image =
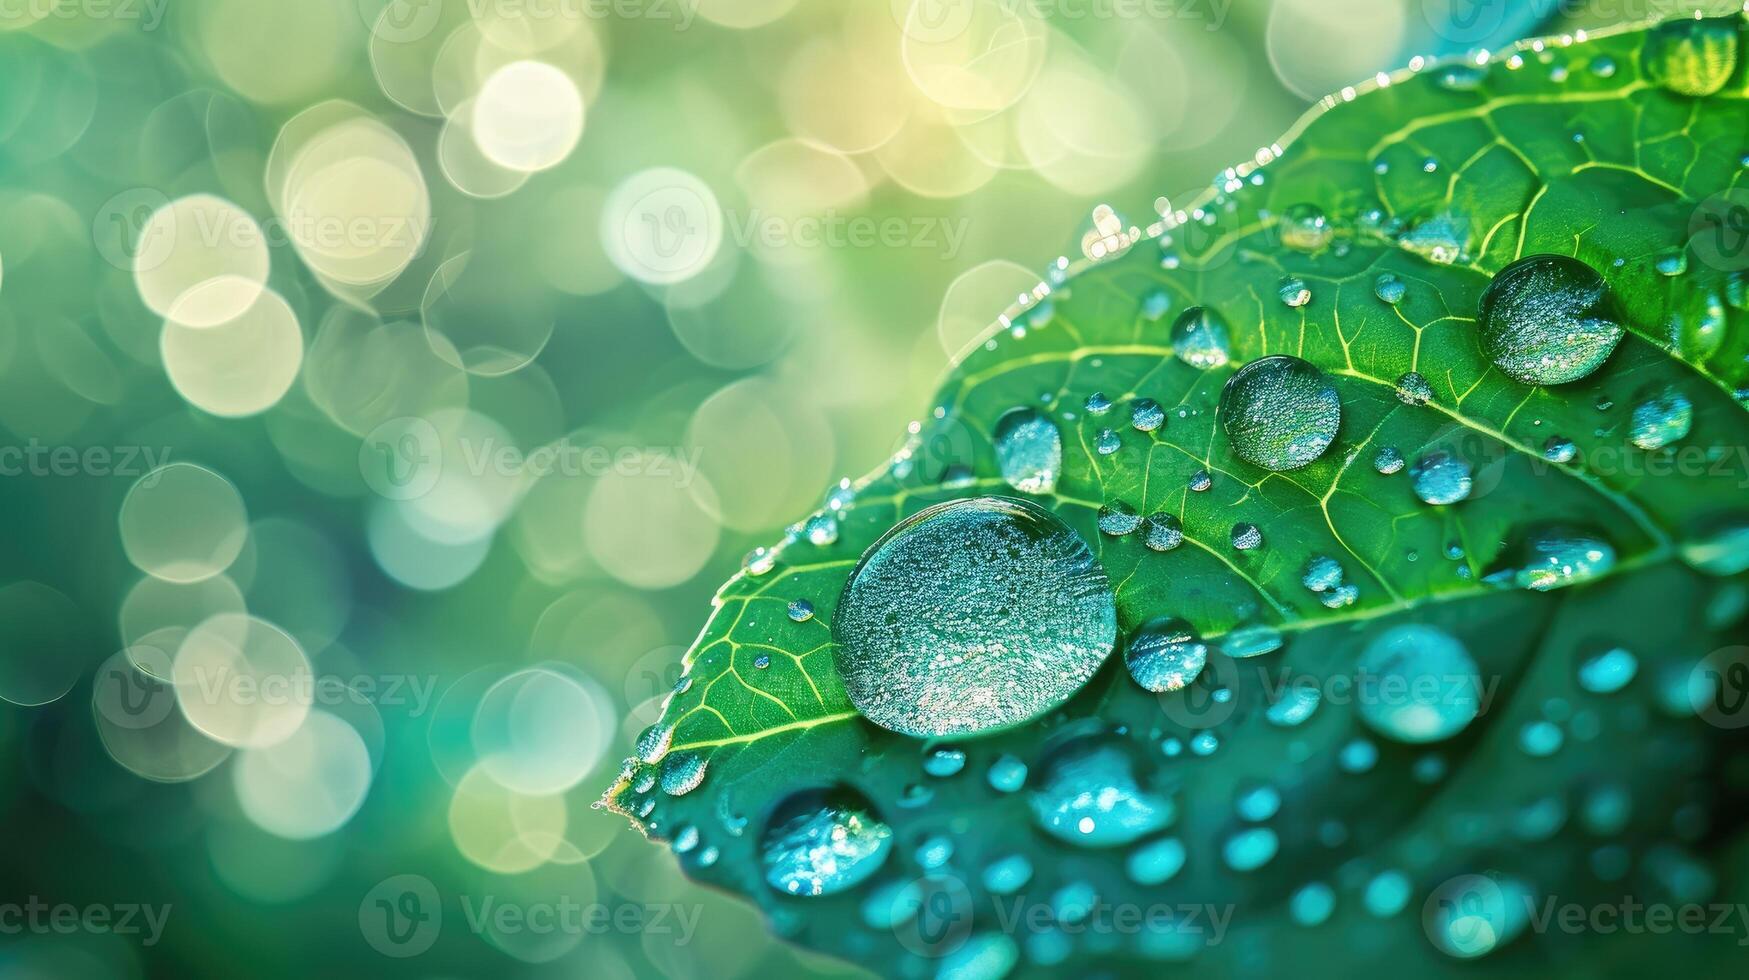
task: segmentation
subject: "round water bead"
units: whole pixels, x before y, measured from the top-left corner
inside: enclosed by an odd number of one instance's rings
[[[1497,273],[1482,296],[1478,319],[1483,349],[1492,362],[1509,376],[1524,383],[1551,385],[1572,382],[1593,373],[1612,353],[1624,335],[1614,301],[1603,278],[1585,262],[1565,256],[1545,254],[1522,258]]]
[[[1245,365],[1229,380],[1222,393],[1220,409],[1223,427],[1235,453],[1249,462],[1277,472],[1304,467],[1318,458],[1334,440],[1341,422],[1341,403],[1334,384],[1317,367],[1301,359],[1285,355],[1271,355]]]

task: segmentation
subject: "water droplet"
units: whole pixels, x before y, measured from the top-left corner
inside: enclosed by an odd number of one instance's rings
[[[943,778],[952,776],[960,772],[966,764],[966,754],[963,750],[948,748],[938,748],[927,754],[923,764],[924,771],[934,777]]]
[[[756,656],[753,662],[754,667],[761,670],[768,669],[770,662],[770,658],[768,654],[761,654]]]
[[[1122,536],[1133,532],[1141,525],[1142,519],[1129,504],[1119,501],[1100,507],[1097,517],[1097,525],[1100,531],[1109,536]]]
[[[683,825],[676,833],[670,846],[676,854],[684,854],[691,851],[698,845],[700,838],[700,833],[694,825]]]
[[[870,547],[849,577],[833,618],[835,662],[851,702],[873,722],[898,733],[920,736],[970,733],[1020,724],[1060,705],[1094,674],[1111,651],[1117,633],[1111,585],[1085,542],[1052,513],[1027,501],[984,497],[938,504],[901,521]]]
[[[1691,429],[1693,418],[1693,406],[1689,399],[1676,387],[1667,387],[1663,391],[1635,407],[1632,413],[1631,440],[1639,448],[1650,451],[1660,449],[1685,437]]]
[[[776,566],[776,551],[763,546],[755,548],[745,556],[743,563],[743,569],[748,575],[756,577],[767,574]]]
[[[1073,881],[1064,885],[1052,893],[1050,900],[1051,909],[1057,921],[1061,923],[1078,923],[1084,921],[1091,913],[1098,902],[1098,893],[1090,883],[1083,881]]]
[[[838,538],[838,523],[832,512],[823,512],[811,516],[803,525],[803,532],[808,541],[815,546],[824,547],[834,544]]]
[[[916,861],[924,870],[934,870],[943,866],[952,858],[954,847],[952,840],[944,836],[937,835],[926,838],[919,846],[914,855]]]
[[[1468,233],[1468,222],[1461,217],[1447,213],[1441,213],[1419,223],[1399,236],[1397,243],[1400,247],[1434,264],[1449,265],[1463,260],[1467,257]]]
[[[1321,693],[1318,687],[1309,683],[1296,683],[1285,688],[1277,701],[1266,710],[1266,717],[1269,722],[1279,727],[1295,727],[1309,719],[1315,712],[1321,702]]]
[[[1658,25],[1647,34],[1642,51],[1642,66],[1648,80],[1676,94],[1693,97],[1709,96],[1721,90],[1735,71],[1738,58],[1738,26],[1742,17],[1718,17],[1705,19],[1674,19]]]
[[[1265,623],[1237,627],[1221,638],[1220,645],[1221,652],[1234,659],[1243,659],[1259,656],[1276,651],[1283,646],[1283,638],[1280,630]]]
[[[1326,608],[1333,609],[1344,608],[1353,604],[1358,598],[1358,587],[1351,583],[1345,583],[1322,595],[1321,602]]]
[[[1142,532],[1142,542],[1152,551],[1169,551],[1184,543],[1184,527],[1174,515],[1163,512],[1147,515],[1147,520],[1142,521],[1146,526]]]
[[[1201,306],[1193,306],[1185,310],[1174,322],[1170,335],[1175,355],[1180,361],[1192,367],[1205,370],[1224,366],[1230,358],[1230,330],[1226,321],[1217,311]]]
[[[1140,311],[1143,318],[1151,321],[1158,320],[1170,309],[1171,303],[1170,297],[1164,290],[1157,289],[1149,291],[1143,298]]]
[[[1219,747],[1219,738],[1211,731],[1201,731],[1191,738],[1189,744],[1192,752],[1197,755],[1206,757],[1213,754]]]
[[[1127,744],[1113,736],[1092,734],[1060,746],[1047,764],[1041,785],[1030,795],[1030,804],[1040,828],[1059,840],[1082,846],[1105,847],[1129,844],[1168,825],[1176,813],[1171,803],[1140,786],[1135,775],[1137,762]]]
[[[1307,927],[1317,926],[1328,920],[1334,910],[1335,896],[1333,889],[1327,884],[1320,882],[1311,882],[1297,890],[1290,899],[1290,915],[1297,924]]]
[[[1118,451],[1121,446],[1121,439],[1113,429],[1105,428],[1098,433],[1095,446],[1097,452],[1101,455],[1110,455]]]
[[[788,604],[787,613],[791,620],[797,622],[805,622],[813,618],[814,608],[812,602],[804,598],[798,598],[793,600]]]
[[[707,768],[707,759],[701,754],[693,752],[682,752],[664,756],[660,765],[659,780],[662,791],[673,796],[682,796],[697,788],[704,780]]]
[[[1334,559],[1327,556],[1314,556],[1308,562],[1302,575],[1302,585],[1313,593],[1322,593],[1340,586],[1343,582],[1345,574],[1340,564]]]
[[[1534,255],[1514,262],[1497,273],[1483,294],[1478,317],[1483,349],[1494,364],[1511,377],[1524,383],[1551,385],[1575,381],[1596,371],[1615,349],[1624,333],[1604,279],[1592,268],[1577,259],[1556,255]]]
[[[1363,904],[1369,914],[1381,918],[1388,918],[1400,913],[1407,904],[1411,895],[1411,885],[1407,876],[1400,871],[1388,870],[1375,875],[1367,884],[1363,893]]]
[[[1425,406],[1433,398],[1434,392],[1428,380],[1418,372],[1411,371],[1403,374],[1397,380],[1395,389],[1398,399],[1408,406]]]
[[[1397,276],[1390,273],[1383,273],[1378,276],[1374,284],[1374,291],[1377,298],[1383,302],[1392,305],[1399,304],[1406,295],[1407,285]]]
[[[1130,638],[1124,653],[1125,664],[1136,683],[1155,694],[1182,690],[1197,678],[1207,662],[1208,647],[1187,623],[1180,619],[1165,617],[1148,621]]]
[[[1084,409],[1088,414],[1096,416],[1102,415],[1109,411],[1112,405],[1111,400],[1102,392],[1096,391],[1089,395],[1084,403]]]
[[[1592,693],[1605,694],[1617,692],[1632,681],[1638,670],[1638,662],[1634,654],[1624,648],[1614,647],[1586,659],[1579,667],[1578,678],[1581,687]]]
[[[1028,772],[1028,767],[1025,762],[1012,755],[1004,754],[992,763],[987,774],[987,780],[990,786],[999,792],[1010,793],[1017,791],[1024,785]]]
[[[1401,471],[1405,463],[1404,458],[1399,450],[1390,446],[1382,446],[1375,455],[1373,464],[1376,471],[1382,475],[1391,475]]]
[[[999,468],[1003,477],[1014,489],[1031,494],[1048,494],[1054,491],[1062,463],[1062,441],[1056,423],[1034,408],[1016,408],[1004,414],[999,420],[994,431],[995,449]]]
[[[1204,492],[1212,488],[1212,478],[1207,470],[1199,470],[1192,474],[1187,483],[1188,488],[1194,492]]]
[[[1479,88],[1486,77],[1485,68],[1466,61],[1448,65],[1442,68],[1435,77],[1437,84],[1442,88],[1453,91],[1469,91]]]
[[[1231,545],[1237,550],[1245,551],[1252,550],[1262,545],[1263,539],[1261,531],[1255,524],[1241,522],[1235,524],[1231,530]]]
[[[1261,822],[1271,819],[1279,812],[1281,801],[1280,793],[1273,786],[1262,784],[1249,787],[1241,792],[1235,800],[1235,811],[1240,818],[1252,822]]]
[[[1473,487],[1471,468],[1466,461],[1446,451],[1436,450],[1423,455],[1410,470],[1411,485],[1415,495],[1425,503],[1433,505],[1449,505],[1467,499]]]
[[[1556,526],[1539,529],[1527,537],[1521,549],[1524,561],[1509,572],[1509,580],[1520,587],[1540,591],[1547,591],[1586,581],[1604,574],[1613,568],[1616,555],[1612,546],[1590,532]]]
[[[1282,302],[1289,308],[1298,308],[1306,306],[1312,300],[1312,292],[1303,279],[1296,276],[1287,276],[1282,279],[1279,286],[1279,295]]]
[[[1131,424],[1136,430],[1150,432],[1159,428],[1165,421],[1165,412],[1157,402],[1152,399],[1143,398],[1131,403]]]
[[[1012,895],[1031,881],[1033,874],[1032,864],[1024,855],[1014,854],[990,862],[983,870],[981,878],[985,888],[994,895]]]
[[[1563,464],[1572,462],[1576,458],[1577,449],[1572,440],[1562,436],[1556,435],[1548,438],[1543,445],[1543,454],[1546,459],[1552,462]]]
[[[1279,841],[1275,831],[1265,827],[1253,827],[1240,830],[1228,837],[1223,846],[1223,857],[1227,865],[1235,871],[1248,872],[1263,867],[1277,854]]]
[[[1564,734],[1560,728],[1552,722],[1544,720],[1526,723],[1520,731],[1519,740],[1520,747],[1525,753],[1534,757],[1546,757],[1558,752],[1564,741]]]
[[[1684,561],[1702,572],[1718,576],[1735,575],[1749,569],[1749,521],[1739,517],[1697,539],[1683,544],[1681,552]]]
[[[791,796],[776,809],[761,844],[765,882],[781,893],[802,896],[820,896],[841,892],[864,882],[884,864],[891,850],[892,830],[874,815],[872,806],[858,792],[844,787],[828,791],[811,790]]]
[[[1187,857],[1186,847],[1176,838],[1167,837],[1139,845],[1126,856],[1125,865],[1127,876],[1138,884],[1149,886],[1159,885],[1173,878],[1184,865]]]
[[[1319,369],[1304,360],[1284,355],[1271,355],[1246,364],[1227,382],[1221,397],[1221,423],[1235,453],[1248,462],[1275,471],[1298,469],[1316,460],[1333,441],[1340,425],[1341,405],[1335,386]]]
[[[647,728],[641,733],[636,743],[635,750],[638,759],[646,763],[658,762],[667,752],[672,739],[673,731],[672,726],[658,723]]]
[[[1475,720],[1480,710],[1480,679],[1476,663],[1464,646],[1451,634],[1426,624],[1407,624],[1391,628],[1374,639],[1362,654],[1357,670],[1357,706],[1363,721],[1381,735],[1405,743],[1428,743],[1450,738]]]
[[[1613,77],[1617,70],[1617,65],[1613,58],[1606,55],[1600,55],[1592,59],[1589,67],[1591,72],[1598,77],[1603,78]]]
[[[1311,204],[1296,204],[1285,209],[1280,222],[1281,241],[1285,247],[1302,252],[1315,252],[1327,247],[1334,234],[1334,229],[1321,209]]]

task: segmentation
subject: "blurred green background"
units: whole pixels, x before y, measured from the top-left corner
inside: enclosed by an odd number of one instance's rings
[[[685,882],[670,856],[591,804],[671,686],[716,585],[843,477],[868,471],[894,451],[947,361],[1062,254],[1077,255],[1097,203],[1140,225],[1278,137],[1320,95],[1423,56],[1690,10],[1692,3],[1399,0],[464,0],[0,0],[0,711],[0,976],[293,975],[725,977],[855,972],[770,939],[752,910]]]

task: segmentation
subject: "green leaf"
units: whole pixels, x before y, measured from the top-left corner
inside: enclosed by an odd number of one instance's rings
[[[1207,976],[1455,970],[1422,921],[1473,874],[1506,897],[1581,903],[1623,893],[1689,901],[1743,850],[1734,817],[1712,803],[1744,790],[1742,770],[1724,771],[1738,729],[1697,720],[1687,689],[1702,657],[1743,640],[1749,364],[1742,183],[1749,128],[1740,18],[1523,44],[1479,68],[1473,61],[1392,76],[1328,99],[1281,145],[1222,175],[1212,191],[1144,232],[1122,232],[1091,250],[1122,253],[1057,274],[956,364],[905,452],[871,476],[828,497],[829,506],[724,586],[659,724],[604,799],[656,838],[673,841],[689,876],[748,896],[782,934],[892,976],[962,969],[1047,973],[1057,961],[1158,976],[1157,959],[1187,960]],[[926,775],[922,762],[938,745],[884,731],[858,715],[834,669],[833,610],[859,555],[899,520],[939,502],[985,495],[1028,497],[1052,510],[1092,545],[1116,593],[1120,651],[1080,693],[1043,721],[950,744],[969,760],[955,775]],[[1595,373],[1559,386],[1528,386],[1493,366],[1479,337],[1477,310],[1495,272],[1538,253],[1575,257],[1602,274],[1626,337]],[[1369,641],[1407,621],[1457,636],[1480,665],[1482,713],[1456,736],[1422,747],[1377,737],[1339,694]],[[818,898],[782,895],[765,881],[760,840],[774,810],[794,793],[852,787],[891,830],[891,854],[870,882]],[[1341,397],[1340,434],[1310,466],[1272,473],[1237,456],[1221,422],[1220,394],[1236,368],[1275,353],[1317,365]],[[1171,804],[1172,825],[1138,845],[1089,849],[1041,832],[1028,801],[1051,764],[1092,738],[1123,746],[1142,788]],[[1149,695],[1124,670],[1123,637],[1163,615],[1188,620],[1214,650],[1280,632],[1282,649],[1242,659],[1216,652],[1188,690]],[[1645,935],[1576,935],[1519,925],[1487,955],[1501,969],[1538,973],[1547,963],[1654,963]],[[1613,549],[1614,564],[1591,581],[1545,592],[1509,587],[1529,535],[1553,526],[1593,535]],[[998,419],[1021,405],[1046,413],[1062,435],[1061,473],[1051,493],[1026,495],[1004,481],[994,445]],[[1469,464],[1469,498],[1446,506],[1422,503],[1404,472],[1381,474],[1373,461],[1388,446],[1410,461],[1440,451]],[[1203,370],[1175,356],[1171,324],[1195,305],[1216,311],[1230,329],[1230,362]],[[1185,539],[1169,552],[1096,527],[1101,507],[1178,516]],[[1638,676],[1619,693],[1593,694],[1578,683],[1578,664],[1615,646],[1634,653]],[[1140,884],[1125,859],[1161,837],[1181,841],[1187,860],[1165,883]],[[1687,433],[1658,451],[1634,445],[1656,398],[1692,407]],[[1271,723],[1266,711],[1295,681],[1321,687],[1325,702],[1297,728]],[[1254,871],[1235,871],[1224,850],[1247,827],[1268,827],[1278,852]],[[1348,605],[1301,583],[1314,557],[1335,559],[1355,593]],[[1330,888],[1335,909],[1320,926],[1296,924],[1292,895],[1314,883]],[[1018,854],[1033,873],[1016,895],[992,895],[983,870]],[[1277,791],[1280,812],[1255,823],[1235,812],[1236,798],[1261,785]],[[999,793],[985,775],[1005,755],[1031,767],[1026,790]],[[1146,397],[1166,408],[1166,424],[1146,433],[1130,426],[1131,403]],[[1062,913],[1073,886],[1089,886],[1102,905],[1085,922]],[[1242,521],[1262,530],[1262,546],[1236,551],[1232,531]],[[1600,815],[1618,788],[1633,802],[1619,826]],[[1421,374],[1432,398],[1399,398],[1399,377]],[[944,838],[952,857],[928,871],[919,849]],[[1574,443],[1572,459],[1547,458],[1551,438]],[[1114,403],[1102,416],[1084,408],[1096,391]],[[800,598],[816,613],[798,622],[787,611]],[[1693,955],[1733,955],[1726,941]],[[1096,451],[1107,428],[1120,447]]]

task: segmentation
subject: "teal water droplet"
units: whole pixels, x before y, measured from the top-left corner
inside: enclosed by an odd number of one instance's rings
[[[673,731],[672,726],[659,723],[646,728],[638,737],[635,747],[637,758],[646,763],[654,763],[660,760],[667,752],[672,739]]]
[[[1220,649],[1226,656],[1236,659],[1244,659],[1264,655],[1280,649],[1284,643],[1281,630],[1267,624],[1254,624],[1236,628],[1221,638]]]
[[[1164,409],[1153,399],[1142,398],[1131,404],[1131,424],[1135,429],[1145,432],[1151,432],[1161,427],[1166,417]]]
[[[1543,452],[1544,458],[1552,462],[1563,464],[1572,462],[1577,457],[1577,447],[1570,439],[1557,435],[1548,438],[1543,445]]]
[[[1316,252],[1328,246],[1334,234],[1334,229],[1321,209],[1311,204],[1297,204],[1285,208],[1279,224],[1282,244],[1287,248],[1303,252]]]
[[[1014,939],[1008,935],[996,932],[986,932],[973,935],[951,952],[941,956],[936,976],[958,980],[1000,980],[1013,970],[1020,957],[1020,951]]]
[[[1540,591],[1547,591],[1586,581],[1607,573],[1613,568],[1616,555],[1613,547],[1596,535],[1582,530],[1554,526],[1538,529],[1527,537],[1521,549],[1523,560],[1511,573],[1511,581],[1520,587]]]
[[[1205,370],[1224,366],[1230,359],[1230,330],[1226,321],[1217,311],[1201,306],[1194,306],[1186,309],[1174,322],[1170,336],[1175,355],[1180,361],[1192,367]]]
[[[952,840],[944,836],[937,835],[926,838],[917,848],[914,857],[920,867],[926,870],[936,870],[947,864],[954,852],[954,846]]]
[[[1126,645],[1124,656],[1126,666],[1135,682],[1148,691],[1162,693],[1182,690],[1199,676],[1207,662],[1208,647],[1182,619],[1168,618],[1151,620],[1138,629]]]
[[[1406,296],[1407,287],[1402,279],[1392,273],[1383,273],[1378,276],[1374,284],[1375,296],[1381,301],[1391,305],[1398,305]]]
[[[1116,615],[1110,583],[1085,541],[1052,513],[1027,501],[984,497],[937,504],[898,523],[869,548],[846,582],[832,621],[835,663],[851,703],[876,724],[902,734],[932,736],[980,732],[1020,724],[1053,709],[1079,690],[1110,654],[1116,637]]]
[[[767,669],[770,664],[770,656],[767,654],[761,654],[756,656],[753,663],[755,668],[762,670]]]
[[[1321,603],[1327,608],[1333,609],[1344,608],[1353,604],[1358,598],[1359,593],[1358,586],[1351,583],[1345,583],[1321,595]]]
[[[1639,448],[1650,451],[1660,449],[1685,437],[1691,429],[1693,418],[1693,405],[1684,393],[1672,386],[1636,406],[1632,413],[1630,436],[1632,442]]]
[[[700,833],[694,825],[686,824],[677,830],[671,843],[671,849],[677,854],[685,854],[696,848],[700,840]]]
[[[1235,800],[1235,811],[1241,819],[1252,822],[1260,822],[1268,820],[1275,816],[1280,809],[1281,799],[1279,791],[1267,784],[1261,784],[1244,789]]]
[[[804,523],[803,532],[808,541],[815,546],[824,547],[834,544],[838,538],[838,521],[832,512],[823,512],[812,516]]]
[[[1411,371],[1403,374],[1396,381],[1395,392],[1399,400],[1409,406],[1422,406],[1432,400],[1434,393],[1431,385],[1425,377],[1417,372]]]
[[[1683,545],[1680,551],[1684,561],[1700,571],[1717,576],[1732,576],[1749,569],[1749,519],[1737,517]]]
[[[1304,280],[1296,276],[1287,276],[1281,280],[1278,290],[1279,296],[1283,304],[1290,308],[1300,308],[1305,306],[1312,300],[1312,292]]]
[[[1005,481],[1016,490],[1031,494],[1051,494],[1054,490],[1062,469],[1062,439],[1056,424],[1047,416],[1033,408],[1016,408],[1006,413],[999,419],[994,432],[995,450],[999,469]]]
[[[1423,455],[1410,470],[1411,485],[1415,495],[1425,503],[1433,505],[1449,505],[1467,499],[1473,487],[1471,468],[1466,461],[1446,451],[1436,450]]]
[[[991,861],[984,869],[981,875],[982,884],[991,893],[997,895],[1009,895],[1018,891],[1031,881],[1033,874],[1032,864],[1023,854],[1013,854]]]
[[[1312,557],[1306,565],[1302,575],[1302,585],[1314,593],[1324,592],[1342,585],[1345,574],[1343,568],[1335,559],[1322,555]]]
[[[1170,880],[1180,871],[1186,862],[1187,852],[1182,842],[1175,838],[1166,837],[1139,845],[1126,856],[1125,863],[1126,874],[1135,883],[1146,886],[1158,885]]]
[[[940,778],[950,777],[960,772],[966,764],[966,754],[963,750],[948,748],[937,748],[928,753],[925,757],[923,764],[924,771],[932,776]]]
[[[1201,731],[1191,738],[1189,743],[1191,751],[1197,755],[1206,757],[1218,750],[1220,744],[1218,736],[1209,731]]]
[[[1483,349],[1492,362],[1509,376],[1524,383],[1549,385],[1566,383],[1585,377],[1601,366],[1619,344],[1624,332],[1606,283],[1594,269],[1576,258],[1544,254],[1517,260],[1496,274],[1482,296],[1478,320]]]
[[[1220,410],[1223,428],[1235,453],[1248,462],[1273,471],[1293,470],[1307,465],[1317,459],[1334,440],[1341,422],[1341,404],[1334,384],[1317,367],[1296,357],[1273,355],[1253,361],[1236,372],[1222,391]]]
[[[1279,848],[1279,839],[1274,831],[1265,827],[1253,827],[1237,831],[1227,838],[1223,845],[1222,853],[1225,863],[1235,871],[1246,872],[1257,870],[1273,859]]]
[[[1062,886],[1052,893],[1049,904],[1054,917],[1059,923],[1072,924],[1085,921],[1098,904],[1098,891],[1087,881],[1072,881]]]
[[[755,548],[747,554],[743,561],[743,569],[748,575],[756,577],[769,573],[776,565],[776,555],[774,550],[761,546]]]
[[[1519,745],[1525,753],[1534,757],[1546,757],[1552,755],[1560,749],[1565,739],[1563,731],[1555,724],[1547,720],[1538,720],[1524,724],[1519,733]]]
[[[1255,549],[1262,545],[1263,541],[1261,530],[1254,524],[1241,522],[1235,524],[1231,530],[1231,544],[1237,550],[1246,551]]]
[[[1374,639],[1362,654],[1357,667],[1357,706],[1363,721],[1377,733],[1400,742],[1420,744],[1448,739],[1468,726],[1480,712],[1481,684],[1477,664],[1465,647],[1452,634],[1425,624],[1406,624],[1390,628]]]
[[[1382,446],[1375,455],[1373,463],[1375,470],[1382,475],[1392,475],[1401,471],[1405,464],[1404,458],[1397,448],[1390,446]]]
[[[1590,71],[1598,77],[1603,78],[1613,77],[1617,70],[1617,65],[1613,58],[1606,55],[1600,55],[1590,60]]]
[[[1464,260],[1468,254],[1469,232],[1468,222],[1460,216],[1447,213],[1441,213],[1420,222],[1399,236],[1396,242],[1400,247],[1434,264],[1448,265]],[[1427,163],[1436,166],[1436,162],[1430,159]]]
[[[1100,531],[1109,536],[1123,536],[1133,532],[1142,524],[1142,519],[1131,506],[1120,501],[1115,501],[1109,504],[1101,506],[1098,512],[1096,522]]]
[[[708,766],[706,757],[699,753],[691,752],[680,752],[664,756],[659,767],[659,781],[662,791],[672,796],[682,796],[697,788],[704,780]]]
[[[1411,895],[1411,885],[1407,876],[1400,871],[1388,870],[1379,873],[1369,880],[1363,892],[1363,904],[1368,913],[1379,918],[1389,918],[1399,913],[1406,907]]]
[[[999,792],[1008,793],[1016,792],[1023,787],[1029,771],[1026,763],[1014,755],[1004,754],[992,763],[987,773],[987,780],[990,786]]]
[[[1180,546],[1185,538],[1180,520],[1174,515],[1162,512],[1149,515],[1145,520],[1144,543],[1150,550],[1158,552],[1170,551]]]
[[[1684,274],[1688,267],[1687,256],[1681,248],[1671,248],[1663,251],[1654,258],[1654,269],[1661,275],[1668,277],[1674,277]]]
[[[1370,771],[1377,763],[1379,754],[1377,746],[1367,739],[1357,738],[1348,742],[1339,750],[1337,759],[1339,768],[1350,774],[1361,774]]]
[[[1641,56],[1643,72],[1650,81],[1678,95],[1696,97],[1713,95],[1723,89],[1737,68],[1740,17],[1717,17],[1702,19],[1678,18],[1658,25],[1647,34]]]
[[[1312,927],[1323,924],[1333,914],[1335,905],[1335,893],[1329,885],[1322,882],[1311,882],[1297,890],[1290,899],[1290,916],[1299,926]]]
[[[1113,429],[1105,428],[1100,431],[1096,437],[1095,448],[1100,455],[1110,455],[1118,451],[1122,445],[1120,437]]]
[[[1270,723],[1279,727],[1296,727],[1311,718],[1321,703],[1321,692],[1316,685],[1301,682],[1288,686],[1281,693],[1280,697],[1266,710],[1266,718]]]
[[[1638,661],[1633,653],[1622,647],[1615,647],[1588,658],[1580,665],[1578,676],[1580,686],[1591,693],[1606,694],[1619,691],[1632,681],[1638,670]]]
[[[1207,470],[1199,470],[1192,474],[1187,483],[1188,488],[1194,492],[1203,492],[1209,490],[1212,486],[1212,478]]]
[[[1140,786],[1136,776],[1137,761],[1128,745],[1114,737],[1094,734],[1060,746],[1047,763],[1043,778],[1028,800],[1039,827],[1057,840],[1088,847],[1124,846],[1168,826],[1175,813],[1169,801]]]
[[[867,800],[854,790],[842,787],[828,791],[809,790],[789,797],[775,810],[760,845],[765,881],[779,893],[800,896],[819,896],[839,893],[860,884],[880,869],[891,851],[892,830],[875,815]]]
[[[811,601],[804,598],[798,598],[791,601],[787,607],[787,614],[792,621],[798,622],[806,622],[814,617],[814,607]]]
[[[1109,411],[1112,406],[1112,402],[1103,392],[1095,391],[1087,397],[1084,403],[1084,409],[1090,415],[1099,416]]]

